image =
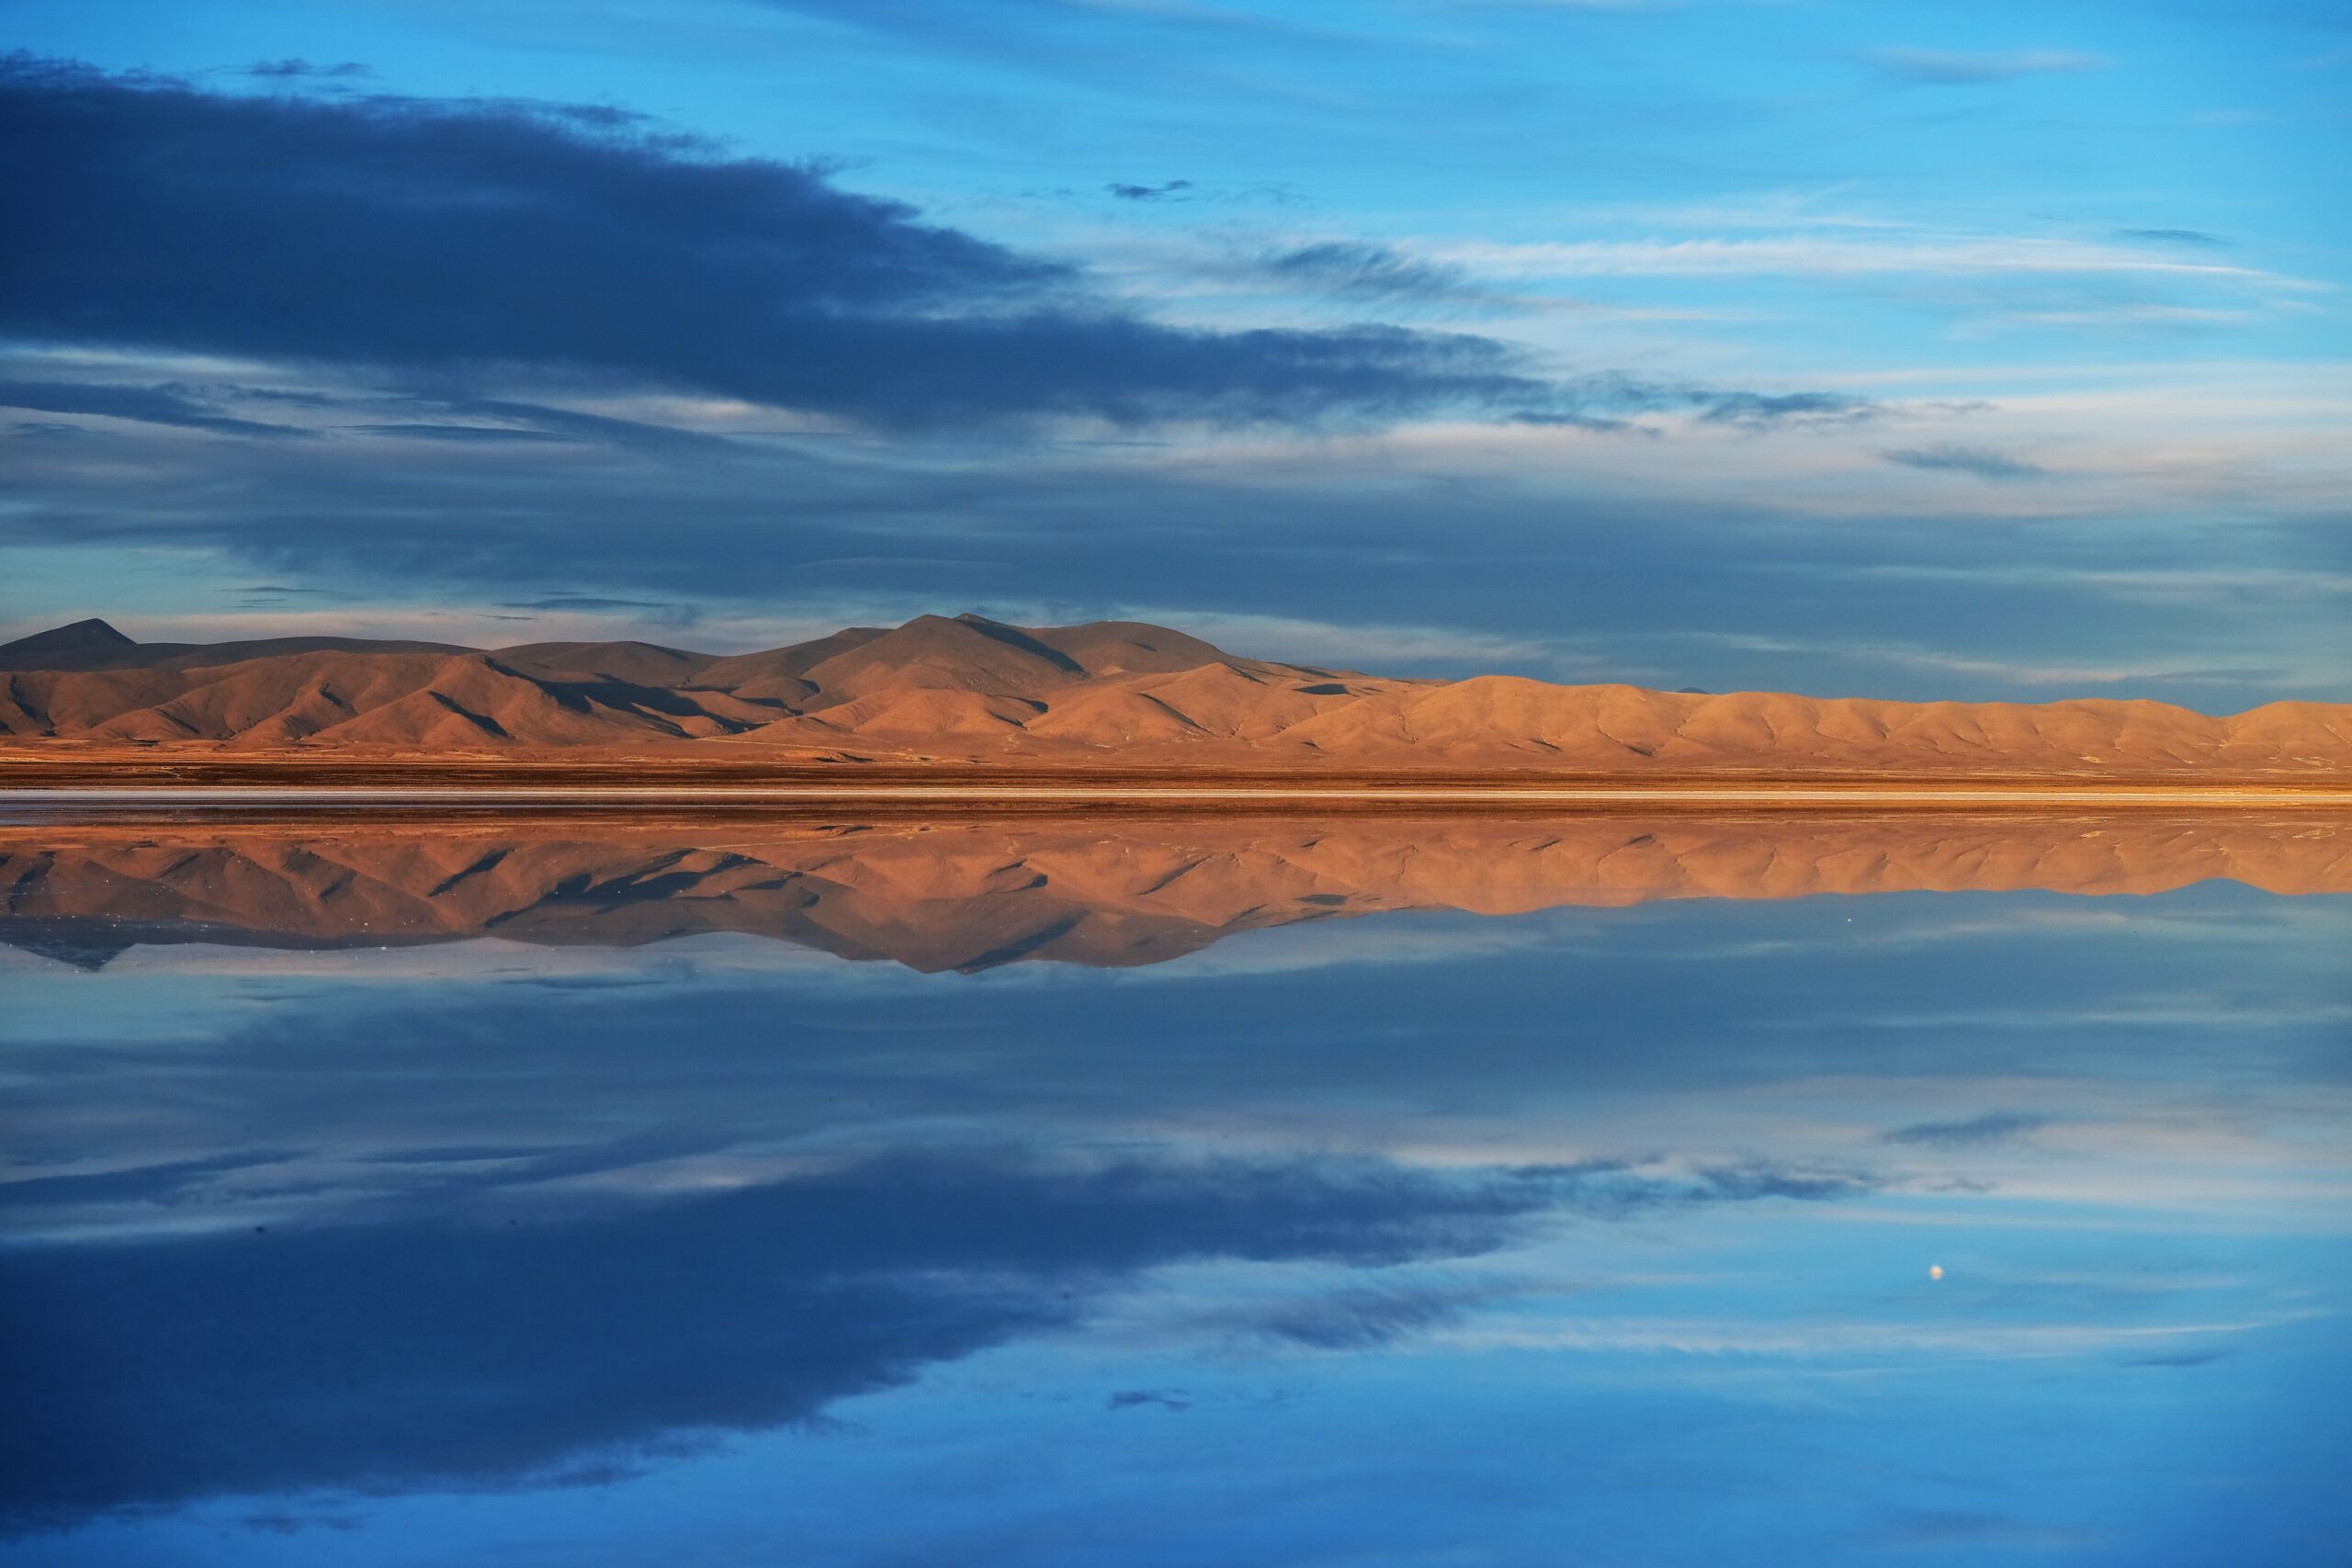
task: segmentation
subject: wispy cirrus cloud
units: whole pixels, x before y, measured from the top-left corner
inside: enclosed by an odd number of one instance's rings
[[[2031,49],[1994,51],[1972,51],[1891,46],[1871,51],[1864,58],[1883,75],[1908,83],[1930,85],[1969,85],[2039,74],[2078,73],[2102,68],[2110,62],[2102,55],[2073,51]]]
[[[1384,243],[1353,240],[1321,240],[1274,251],[1257,259],[1255,265],[1272,281],[1295,285],[1345,298],[1375,300],[1484,301],[1491,298],[1476,288],[1461,268],[1421,259]]]
[[[1519,243],[1462,242],[1431,245],[1428,254],[1481,274],[1524,276],[1746,276],[1770,275],[1853,276],[1877,274],[2144,275],[2228,282],[2297,292],[2319,291],[2320,284],[2248,266],[2154,254],[2143,249],[2088,241],[2001,235],[1936,235],[1914,230],[1871,235],[1810,232],[1756,238],[1707,237]]]
[[[280,438],[307,436],[314,433],[296,426],[228,415],[193,389],[181,384],[137,385],[98,382],[0,380],[0,407],[53,413],[85,415],[223,434]]]

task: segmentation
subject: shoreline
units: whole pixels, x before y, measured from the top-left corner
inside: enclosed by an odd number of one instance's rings
[[[552,811],[912,815],[1279,812],[1463,814],[1501,812],[1941,811],[2352,810],[2352,778],[2334,770],[2116,770],[2109,772],[1802,768],[1671,768],[1600,771],[1501,766],[1191,765],[1095,760],[1051,767],[951,757],[924,761],[717,758],[601,751],[523,756],[124,753],[46,756],[0,748],[0,814],[15,817],[180,810]]]
[[[392,810],[521,807],[918,810],[935,807],[960,810],[1082,811],[1107,808],[1309,808],[1447,811],[1533,807],[1556,810],[1645,808],[2157,809],[2352,809],[2352,785],[2313,786],[2253,783],[2105,785],[2040,781],[1999,784],[1982,781],[1637,783],[1465,781],[1182,783],[1092,779],[1059,784],[990,779],[922,783],[840,779],[822,783],[582,784],[451,783],[16,784],[0,782],[0,812],[14,814],[58,809],[257,808]]]

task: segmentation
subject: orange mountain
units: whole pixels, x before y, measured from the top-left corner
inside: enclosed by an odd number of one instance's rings
[[[2154,702],[2077,699],[2046,704],[1906,702],[1758,693],[1668,693],[1619,684],[1571,686],[1501,675],[1437,682],[1238,657],[1178,631],[1131,622],[1022,628],[968,615],[920,617],[894,629],[859,627],[765,652],[719,657],[638,642],[534,644],[488,650],[430,643],[310,637],[204,645],[140,643],[93,619],[0,646],[0,737],[15,750],[84,747],[412,757],[598,750],[739,760],[1237,769],[1320,768],[1664,775],[1713,771],[1894,775],[2044,774],[2341,778],[2352,766],[2352,705],[2284,701],[2221,717]]]

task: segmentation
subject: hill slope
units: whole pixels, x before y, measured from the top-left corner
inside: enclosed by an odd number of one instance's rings
[[[2152,702],[2081,699],[2046,704],[1907,702],[1757,693],[1668,693],[1617,684],[1566,686],[1506,675],[1433,682],[1241,658],[1180,632],[1134,622],[1024,628],[970,615],[919,617],[897,628],[854,627],[806,644],[718,657],[639,642],[533,644],[490,651],[424,643],[315,637],[209,645],[137,643],[101,621],[84,621],[0,647],[0,736],[14,740],[410,755],[694,747],[740,758],[1223,768],[1346,768],[1655,774],[1725,772],[1960,776],[1982,774],[2340,776],[2352,769],[2352,705],[2283,702],[2222,717]]]

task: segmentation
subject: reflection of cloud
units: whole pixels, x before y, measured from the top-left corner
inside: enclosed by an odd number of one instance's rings
[[[1881,1136],[1883,1143],[1943,1146],[1966,1146],[2001,1142],[2050,1124],[2047,1117],[2010,1112],[1989,1112],[1969,1120],[1916,1123],[1888,1132]]]
[[[2305,1310],[2214,1322],[2164,1325],[2053,1323],[1912,1324],[1864,1320],[1775,1324],[1745,1318],[1538,1320],[1486,1323],[1440,1335],[1446,1342],[1473,1348],[1764,1357],[1846,1363],[1932,1356],[1990,1360],[2035,1360],[2118,1354],[2140,1347],[2202,1346],[2212,1338],[2247,1335],[2313,1319],[2322,1314]],[[2184,1353],[2159,1348],[2154,1354]]]
[[[906,1381],[926,1365],[1081,1315],[1102,1292],[1142,1269],[1194,1259],[1321,1263],[1360,1269],[1482,1254],[1526,1238],[1550,1214],[1620,1218],[1693,1204],[1854,1196],[1867,1184],[1757,1165],[1686,1173],[1602,1163],[1437,1171],[1361,1158],[1046,1166],[977,1153],[886,1157],[741,1185],[582,1189],[577,1180],[695,1152],[708,1139],[676,1132],[605,1146],[548,1150],[490,1143],[403,1151],[392,1218],[330,1225],[284,1220],[198,1235],[20,1247],[7,1257],[0,1376],[35,1416],[0,1438],[0,1514],[20,1528],[224,1493],[559,1482],[567,1472],[623,1473],[655,1446],[806,1418],[844,1395]],[[1223,1324],[1319,1351],[1354,1348],[1457,1325],[1472,1307],[1524,1290],[1510,1284],[1387,1281],[1289,1299]],[[252,1173],[264,1161],[248,1156],[26,1183],[29,1201],[81,1196],[187,1201],[209,1176]],[[292,1161],[262,1175],[284,1189],[305,1179]]]
[[[1129,1390],[1114,1392],[1106,1400],[1106,1408],[1116,1410],[1149,1405],[1180,1412],[1191,1408],[1191,1401],[1178,1394],[1154,1390]]]
[[[601,1475],[632,1468],[654,1445],[802,1419],[841,1396],[909,1380],[925,1366],[1082,1314],[1086,1301],[1136,1270],[1187,1258],[1306,1259],[1372,1265],[1486,1251],[1504,1243],[1546,1205],[1554,1185],[1544,1173],[1430,1174],[1367,1163],[1121,1166],[1051,1170],[978,1156],[874,1161],[777,1183],[516,1222],[494,1184],[469,1195],[449,1219],[336,1228],[258,1227],[200,1239],[19,1248],[7,1256],[0,1372],[17,1410],[0,1444],[0,1511],[18,1529],[223,1493],[547,1482],[584,1461]]]
[[[2075,1527],[2041,1523],[1998,1515],[1962,1511],[1905,1510],[1894,1515],[1885,1524],[1863,1536],[1859,1543],[1874,1551],[1944,1553],[1948,1551],[2060,1553],[2078,1553],[2097,1549],[2111,1540],[2109,1532]]]
[[[1880,455],[1889,462],[1923,470],[1962,472],[1990,480],[2043,477],[2047,471],[2040,467],[1990,448],[1945,444],[1928,447],[1887,450]]]

